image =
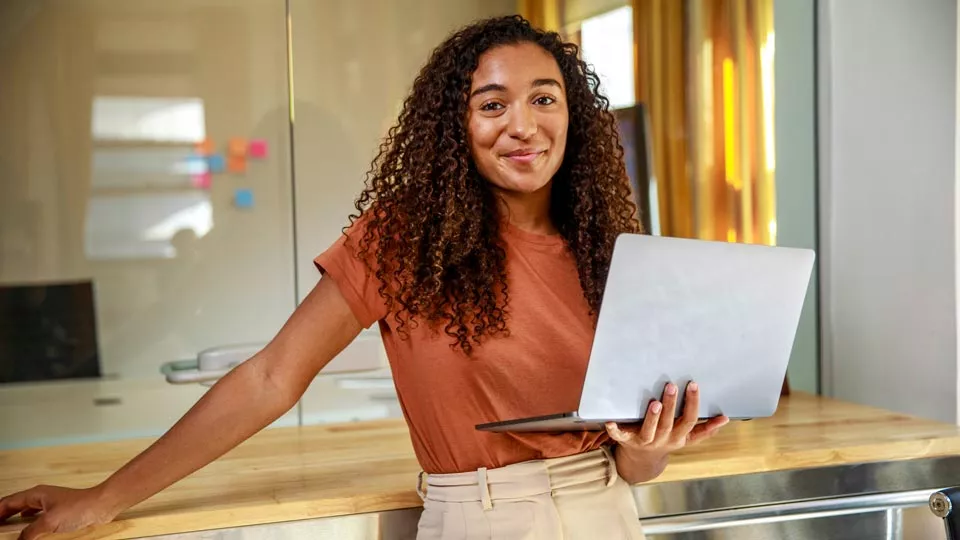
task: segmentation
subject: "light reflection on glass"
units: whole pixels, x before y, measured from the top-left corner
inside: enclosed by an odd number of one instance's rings
[[[152,146],[132,147],[127,145],[95,147],[92,153],[91,164],[91,187],[94,191],[155,188],[176,189],[190,187],[190,182],[187,176],[207,171],[205,161],[192,158],[192,149],[188,146]]]
[[[88,200],[85,233],[85,255],[90,260],[143,259],[172,258],[178,256],[172,242],[179,232],[189,232],[193,238],[199,239],[209,233],[213,226],[213,215],[209,197],[203,192],[167,193],[93,196]]]
[[[192,143],[202,141],[205,136],[204,110],[203,101],[197,98],[126,97],[104,96],[96,96],[93,101],[92,134],[96,140],[176,142]]]
[[[189,176],[205,172],[205,161],[193,155],[193,145],[206,137],[204,104],[200,98],[181,98],[126,96],[95,96],[93,100],[91,130],[94,146],[91,164],[91,194],[87,206],[85,233],[85,254],[89,260],[162,259],[178,257],[175,238],[201,239],[213,228],[213,210],[207,192],[193,188]]]

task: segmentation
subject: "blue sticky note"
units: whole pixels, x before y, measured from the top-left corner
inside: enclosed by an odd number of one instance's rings
[[[210,172],[215,173],[219,173],[225,171],[225,161],[223,155],[219,154],[214,154],[207,157],[207,161],[208,167]]]
[[[254,203],[254,195],[251,189],[236,189],[234,196],[234,203],[239,208],[251,208]]]
[[[173,174],[192,176],[204,174],[208,172],[208,165],[204,157],[200,156],[189,156],[173,164]]]

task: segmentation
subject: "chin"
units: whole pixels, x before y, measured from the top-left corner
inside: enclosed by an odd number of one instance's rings
[[[532,194],[537,193],[544,189],[548,187],[548,184],[541,184],[533,185],[522,184],[518,185],[510,185],[500,188],[506,191],[518,194]]]
[[[551,182],[549,178],[517,178],[503,178],[496,182],[492,182],[502,190],[518,193],[527,194],[537,193],[543,189],[548,188]]]

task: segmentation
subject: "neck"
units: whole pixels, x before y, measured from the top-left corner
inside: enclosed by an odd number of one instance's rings
[[[521,193],[497,189],[495,191],[500,204],[500,213],[509,223],[518,228],[529,232],[552,235],[558,232],[550,216],[550,184],[533,193]]]

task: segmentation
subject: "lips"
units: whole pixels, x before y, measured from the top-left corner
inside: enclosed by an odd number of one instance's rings
[[[531,149],[519,149],[503,155],[505,157],[517,163],[529,163],[533,161],[545,152],[545,150]]]

